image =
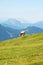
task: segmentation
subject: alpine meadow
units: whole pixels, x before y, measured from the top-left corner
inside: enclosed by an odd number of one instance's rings
[[[38,33],[40,34],[35,34],[27,35],[23,37],[20,37],[16,39],[16,38],[11,40],[7,40],[2,42],[0,42],[0,65],[43,65],[43,33]]]

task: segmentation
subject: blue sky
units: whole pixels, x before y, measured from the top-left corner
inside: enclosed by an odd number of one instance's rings
[[[26,20],[30,22],[32,22],[43,21],[43,0],[0,0],[0,20],[11,18],[14,18],[22,20]]]

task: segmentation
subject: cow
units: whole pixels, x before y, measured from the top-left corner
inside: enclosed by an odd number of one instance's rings
[[[20,36],[25,36],[25,31],[21,31],[20,34]]]

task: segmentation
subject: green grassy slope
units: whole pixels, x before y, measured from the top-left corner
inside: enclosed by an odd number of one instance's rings
[[[0,43],[0,65],[43,65],[43,33],[38,33],[40,34],[33,34],[22,37],[16,38],[17,39],[8,40],[1,42]]]

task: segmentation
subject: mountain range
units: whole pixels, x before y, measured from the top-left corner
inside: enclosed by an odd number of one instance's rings
[[[43,21],[40,21],[36,23],[31,24],[33,23],[25,23],[25,20],[24,22],[14,19],[9,19],[7,20],[6,20],[1,23],[3,26],[12,28],[17,29],[21,29],[25,28],[29,26],[35,26],[43,29]]]
[[[19,29],[19,30],[27,27],[33,25],[29,23],[24,23],[26,22],[22,23],[22,22],[15,19],[9,19],[5,21],[2,22],[4,23],[1,23],[3,26],[8,27],[15,29]]]
[[[32,25],[38,27],[43,29],[43,21],[40,21],[34,24]]]
[[[8,27],[4,27],[4,26],[0,24],[0,41],[6,40],[9,39],[15,38],[19,36],[19,30],[13,29]]]
[[[22,23],[19,21],[15,19],[9,19],[1,23],[0,24],[0,41],[6,40],[9,39],[15,38],[19,37],[20,33],[20,31],[24,30],[25,32],[26,30],[26,34],[31,34],[43,32],[43,21],[41,21],[37,23],[33,24],[29,23]]]
[[[30,26],[24,29],[25,31],[26,29],[26,34],[32,34],[39,33],[43,32],[43,29],[40,28],[35,26]]]

